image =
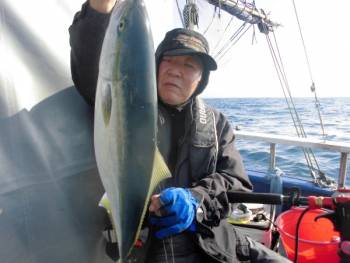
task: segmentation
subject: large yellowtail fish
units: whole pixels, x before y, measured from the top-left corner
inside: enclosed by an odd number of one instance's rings
[[[145,6],[143,0],[126,0],[118,3],[112,12],[104,40],[100,58],[98,81],[96,95],[94,133],[94,144],[98,169],[110,203],[113,221],[116,231],[119,249],[120,261],[123,262],[131,252],[138,237],[151,194],[158,183],[170,174],[156,146],[157,108],[156,77],[153,40]]]

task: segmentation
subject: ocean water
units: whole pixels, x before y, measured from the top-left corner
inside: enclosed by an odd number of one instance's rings
[[[292,119],[286,102],[284,98],[222,98],[218,99],[204,99],[208,104],[216,108],[226,115],[234,128],[237,127],[242,131],[266,133],[293,136],[297,136]],[[350,143],[350,98],[320,98],[320,107],[326,136],[326,140]],[[311,178],[302,149],[296,147],[284,145],[276,145],[276,166],[280,168],[287,175],[305,178]],[[269,153],[270,147],[268,143],[237,139],[236,146],[239,150],[242,156],[246,168],[250,170],[267,171],[269,166]],[[322,131],[314,99],[312,98],[294,98],[294,102],[305,131],[308,137],[317,138],[322,139]],[[329,151],[313,149],[315,155],[318,163],[322,171],[327,175],[337,180],[339,172],[340,158],[340,153]],[[347,172],[347,179],[346,184],[350,187],[350,166]]]

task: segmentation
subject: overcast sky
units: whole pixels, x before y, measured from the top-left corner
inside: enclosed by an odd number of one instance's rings
[[[342,97],[350,97],[350,47],[349,20],[350,0],[336,0],[332,1],[320,0],[295,0],[302,31],[311,68],[312,78],[315,83],[317,95],[321,97],[337,96]],[[219,69],[212,74],[210,83],[204,94],[205,97],[282,97],[283,93],[272,60],[265,36],[256,29],[256,41],[252,45],[253,32],[251,28],[223,59],[219,61]],[[313,96],[310,87],[312,82],[307,65],[298,28],[292,0],[256,0],[256,5],[270,15],[270,19],[283,25],[275,30],[275,32],[291,92],[295,96]],[[171,27],[170,23],[180,26],[175,0],[164,0],[163,5],[155,0],[149,0],[148,5],[151,10],[151,21],[162,19],[168,22],[160,23],[153,22],[153,32],[163,32],[164,28]],[[223,15],[221,20],[215,19],[210,29],[206,35],[209,39],[212,47],[216,45],[218,39],[229,33],[223,33],[230,17]],[[199,3],[200,11],[208,10],[206,16],[199,17],[202,27],[198,30],[203,32],[211,20],[213,9],[204,7],[203,3]],[[232,28],[242,23],[236,19],[230,24]],[[173,16],[163,11],[173,6]],[[156,35],[155,42],[160,41]]]
[[[0,92],[7,105],[12,105],[15,111],[24,108],[28,109],[45,98],[62,89],[72,85],[70,73],[70,50],[68,29],[75,15],[85,0],[36,0],[32,1],[14,0],[0,0],[0,5],[4,9],[1,16],[2,26],[0,30],[0,55],[2,59],[0,65]],[[350,0],[295,0],[317,91],[318,97],[350,97],[350,47],[349,20]],[[284,97],[278,80],[265,36],[256,30],[256,40],[252,45],[253,31],[251,28],[219,63],[219,69],[211,75],[210,83],[204,93],[204,97]],[[256,0],[256,5],[270,15],[270,19],[283,25],[275,31],[292,95],[304,97],[313,96],[310,90],[311,82],[293,8],[293,0]],[[168,30],[181,25],[175,0],[146,0],[156,47]],[[232,35],[235,29],[243,23],[237,19],[233,20],[227,32],[224,31],[231,17],[223,12],[220,20],[215,18],[207,35],[213,51],[219,40]],[[202,0],[197,0],[200,11],[200,32],[207,28],[213,16],[213,7]],[[38,45],[36,51],[46,51],[42,54],[35,54],[29,47],[23,50],[27,45],[23,36],[32,37],[29,43]],[[48,70],[61,81],[50,81],[50,86],[44,81],[47,74],[43,69]],[[26,64],[27,54],[38,60],[35,67]],[[11,32],[17,24],[25,27],[25,31],[21,30]],[[186,0],[178,0],[182,6]]]

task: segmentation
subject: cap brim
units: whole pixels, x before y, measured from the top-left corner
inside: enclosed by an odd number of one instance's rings
[[[213,71],[217,69],[217,64],[215,60],[211,56],[206,53],[193,50],[189,49],[174,49],[172,50],[166,51],[162,54],[165,55],[170,56],[189,55],[198,55],[202,60],[205,64],[207,69],[211,71]]]

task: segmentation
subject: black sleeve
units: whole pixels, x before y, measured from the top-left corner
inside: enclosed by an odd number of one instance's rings
[[[230,210],[230,204],[226,193],[233,190],[238,191],[252,191],[252,185],[245,171],[242,159],[234,144],[235,138],[232,128],[226,118],[221,114],[219,114],[217,124],[218,152],[216,172],[205,177],[198,182],[195,187],[190,189],[192,193],[200,202],[200,206],[204,213],[196,220],[209,226],[218,226],[221,219],[226,218]]]
[[[74,84],[79,92],[89,104],[93,105],[95,100],[96,85],[98,76],[99,60],[100,54],[105,33],[109,22],[110,14],[106,14],[100,13],[90,7],[87,1],[82,6],[82,10],[75,14],[72,25],[69,28],[71,52],[71,73]]]

